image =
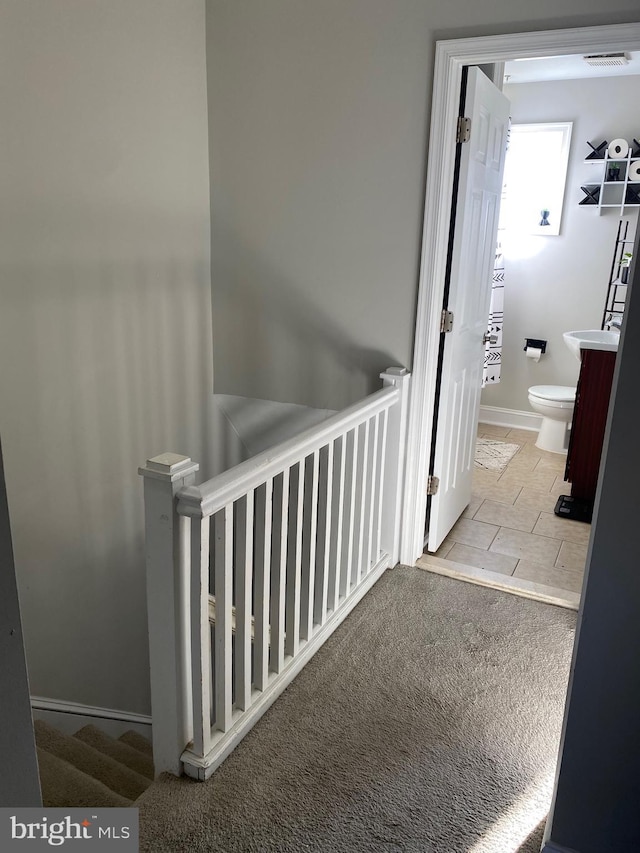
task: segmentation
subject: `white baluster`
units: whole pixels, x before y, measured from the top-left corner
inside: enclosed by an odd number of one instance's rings
[[[369,462],[370,430],[370,423],[368,419],[365,424],[360,428],[364,435],[358,478],[357,490],[359,507],[359,517],[357,523],[358,532],[355,562],[355,583],[358,584],[366,570],[363,565],[365,561],[365,538]]]
[[[288,521],[289,481],[289,468],[274,480],[273,509],[273,519],[272,558],[271,566],[272,576],[271,620],[271,642],[270,669],[278,674],[284,666],[286,571]]]
[[[303,565],[301,597],[302,602],[301,623],[301,638],[307,640],[312,636],[314,619],[314,603],[316,560],[319,474],[319,453],[317,449],[312,456],[306,460],[305,471],[306,488],[305,495],[305,525],[303,545]]]
[[[382,430],[380,452],[380,474],[378,480],[377,508],[376,531],[376,561],[379,559],[381,551],[382,518],[386,465],[386,455],[388,428],[388,410],[385,410],[381,413],[382,417]]]
[[[346,461],[347,439],[346,435],[341,435],[334,443],[336,459],[334,461],[334,482],[333,486],[334,506],[332,522],[332,538],[329,587],[329,607],[334,613],[337,609],[342,586],[342,576],[345,571],[345,561],[343,553],[343,530],[345,514]]]
[[[211,632],[209,616],[209,599],[210,589],[209,574],[210,552],[210,517],[201,519],[191,518],[191,649],[192,669],[193,715],[194,726],[193,733],[194,750],[201,758],[209,751],[211,743],[212,708],[211,704],[212,684],[211,659]]]
[[[316,623],[323,625],[326,620],[329,596],[331,546],[333,479],[334,441],[320,450],[320,471],[318,517],[318,551],[317,555],[318,577],[318,586],[315,597],[314,619]],[[335,563],[333,575],[335,578]]]
[[[214,516],[214,530],[215,540],[214,563],[216,606],[215,639],[215,724],[217,729],[224,732],[230,727],[232,712],[232,605],[233,583],[233,504],[231,503]]]
[[[372,445],[371,464],[371,474],[370,487],[368,497],[368,520],[367,543],[365,572],[368,573],[372,567],[375,531],[376,503],[376,492],[379,488],[378,475],[379,468],[378,462],[380,447],[379,435],[380,431],[380,413],[374,417],[374,425]],[[377,563],[377,554],[375,560]]]
[[[235,603],[236,609],[235,656],[235,704],[238,709],[246,710],[251,702],[252,604],[254,491],[250,491],[246,496],[235,503],[236,520],[235,555],[236,589]]]
[[[345,496],[345,521],[347,526],[346,533],[343,533],[342,552],[342,562],[340,584],[340,596],[344,597],[350,592],[353,579],[353,557],[355,536],[356,502],[359,449],[359,428],[354,428],[347,437],[347,442]]]
[[[285,653],[294,656],[298,653],[300,634],[300,608],[302,549],[304,483],[304,460],[291,467],[290,473],[289,522],[287,555],[286,606],[286,626]]]
[[[273,479],[271,478],[256,490],[256,527],[255,550],[255,572],[254,583],[255,587],[254,622],[254,682],[257,689],[265,690],[268,682],[269,660],[269,613],[272,524]]]

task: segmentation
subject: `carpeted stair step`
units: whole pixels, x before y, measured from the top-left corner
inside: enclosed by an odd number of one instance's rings
[[[87,725],[75,733],[73,737],[110,757],[150,780],[154,779],[153,759],[139,750],[119,740],[111,738],[92,725]]]
[[[121,735],[118,739],[121,742],[141,752],[152,759],[153,757],[153,747],[151,741],[133,730],[129,730]]]
[[[37,720],[34,725],[37,745],[42,749],[72,765],[86,775],[92,777],[116,793],[130,801],[134,800],[143,793],[151,782],[148,778],[108,755],[102,750],[97,749],[81,740],[63,733],[41,720]],[[112,740],[106,735],[102,736],[107,740]]]
[[[37,750],[41,787],[44,806],[61,808],[84,807],[102,808],[127,807],[132,806],[132,801],[120,795],[66,761],[44,749],[38,748]]]

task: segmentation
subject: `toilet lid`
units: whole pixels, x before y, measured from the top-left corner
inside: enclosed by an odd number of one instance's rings
[[[537,385],[529,388],[529,393],[542,399],[560,402],[571,402],[575,400],[576,388],[569,386],[547,385]]]

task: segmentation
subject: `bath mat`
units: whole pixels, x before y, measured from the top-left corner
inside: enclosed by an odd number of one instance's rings
[[[503,470],[520,447],[518,444],[511,444],[492,439],[478,438],[476,444],[476,449],[474,467],[495,472]]]

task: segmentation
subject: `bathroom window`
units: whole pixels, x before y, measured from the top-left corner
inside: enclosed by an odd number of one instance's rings
[[[505,189],[504,200],[501,210],[501,224],[510,231],[545,236],[558,236],[560,231],[572,126],[571,122],[560,123],[512,124],[505,166]]]

